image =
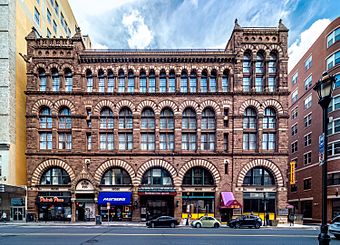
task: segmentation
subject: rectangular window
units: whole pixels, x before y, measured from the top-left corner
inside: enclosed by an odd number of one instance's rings
[[[312,65],[312,55],[308,56],[310,57],[305,61],[304,67],[305,65],[305,70],[308,70]]]
[[[312,160],[312,153],[310,152],[308,152],[304,154],[304,165],[306,165],[311,164]]]
[[[291,185],[290,186],[290,192],[297,192],[297,185],[295,184]]]
[[[147,89],[147,83],[145,75],[144,77],[143,75],[140,79],[140,92],[142,93],[146,93]]]
[[[61,17],[60,18],[62,28],[63,27],[65,27],[65,21],[62,11],[61,13]]]
[[[255,91],[258,92],[262,92],[263,90],[263,77],[256,77],[255,82]]]
[[[52,89],[54,92],[58,92],[60,88],[60,82],[59,75],[52,75]]]
[[[276,78],[274,77],[269,77],[268,80],[268,92],[275,92],[276,90]]]
[[[108,87],[107,91],[111,93],[115,91],[114,90],[115,82],[114,77],[109,75],[108,80]]]
[[[222,92],[228,92],[229,88],[228,90],[228,80],[227,76],[223,76],[222,79]]]
[[[293,109],[291,113],[291,119],[293,120],[297,118],[298,114],[298,107],[297,107]]]
[[[47,37],[50,38],[51,38],[52,35],[49,29],[47,27]]]
[[[216,78],[214,77],[210,77],[209,82],[209,91],[212,92],[216,92]]]
[[[73,85],[73,81],[72,76],[66,76],[65,79],[65,91],[68,92],[72,92]]]
[[[93,78],[92,77],[88,77],[87,80],[87,92],[92,92],[93,90]]]
[[[176,84],[175,80],[175,76],[170,76],[169,79],[169,91],[170,93],[174,93],[175,91],[175,84]]]
[[[181,78],[181,92],[183,93],[187,93],[188,91],[187,82],[187,78]]]
[[[103,77],[99,77],[98,80],[98,91],[103,93],[104,91],[105,93],[105,78]]]
[[[293,75],[291,83],[293,84],[293,85],[297,83],[298,79],[298,72],[297,72]]]
[[[213,150],[211,151],[215,150],[215,134],[213,133],[202,133],[201,136],[201,150]]]
[[[224,152],[227,152],[228,150],[228,135],[229,137],[228,133],[224,133],[223,136],[224,136],[223,139],[223,148]]]
[[[291,144],[291,152],[293,153],[297,152],[298,148],[298,142],[297,141]]]
[[[291,100],[293,104],[296,100],[297,102],[298,96],[298,90],[294,90],[296,91],[292,92],[291,99]]]
[[[160,77],[160,85],[159,92],[161,93],[165,93],[167,88],[166,79],[166,77],[162,77],[164,76]]]
[[[135,84],[134,86],[135,81],[134,77],[129,77],[128,80],[128,93],[134,93],[134,88]]]
[[[149,87],[148,85],[149,89],[150,94],[151,93],[155,93],[156,89],[156,80],[154,76],[152,77],[150,77],[149,80]]]
[[[257,149],[257,134],[255,133],[243,133],[243,150],[253,150]]]
[[[119,77],[118,92],[122,93],[125,92],[125,77]]]
[[[133,148],[133,137],[132,133],[119,133],[119,150],[132,150]]]
[[[53,19],[53,29],[56,36],[57,36],[57,25],[55,21]]]
[[[312,94],[310,94],[304,101],[304,109],[309,109],[311,107],[312,103]]]
[[[304,81],[304,85],[306,91],[307,90],[312,86],[312,75],[311,75]]]
[[[69,150],[72,149],[72,134],[70,133],[60,133],[58,139],[58,149],[65,149]]]
[[[334,44],[336,41],[340,40],[340,28],[336,28],[338,29],[335,29],[332,33],[327,36],[327,48]]]
[[[151,151],[155,149],[155,137],[154,133],[142,133],[141,136],[141,150],[147,150]]]
[[[92,135],[90,134],[85,135],[87,136],[87,150],[92,150]]]
[[[190,93],[196,93],[197,91],[197,82],[196,77],[190,77],[189,81],[190,89]]]
[[[336,65],[340,63],[340,50],[330,56],[327,60],[326,62],[327,66],[327,69],[330,69]]]
[[[340,88],[340,73],[335,75],[335,80],[336,78],[334,85],[334,89],[338,88],[339,86]]]
[[[297,134],[298,130],[298,124],[296,124],[292,126],[291,129],[291,135],[293,136]]]
[[[40,15],[39,11],[35,8],[34,9],[34,16],[35,22],[38,23],[36,24],[40,26]]]
[[[114,148],[114,134],[110,133],[100,133],[100,150],[113,150]]]
[[[51,16],[52,16],[50,11],[47,7],[47,19],[49,24],[51,24],[52,20]]]
[[[263,133],[262,142],[262,149],[267,150],[275,150],[276,146],[276,134],[274,133]]]
[[[304,125],[305,127],[309,127],[311,125],[312,119],[312,114],[310,114],[304,117]]]
[[[311,139],[312,133],[310,133],[304,136],[304,146],[306,147],[311,145],[312,137]]]
[[[196,150],[196,134],[194,133],[182,133],[182,150]]]
[[[328,181],[327,181],[328,183],[326,184],[331,185],[340,185],[340,172],[335,172],[337,173],[328,174]]]
[[[40,133],[40,149],[47,150],[51,150],[52,148],[52,133]]]
[[[57,17],[59,14],[59,6],[56,0],[54,6],[54,7]]]
[[[174,134],[172,133],[161,133],[160,136],[160,150],[174,150]]]
[[[250,77],[243,77],[243,92],[250,92],[251,88],[250,83]]]
[[[303,180],[304,190],[310,190],[312,186],[312,179],[310,178],[306,179]]]

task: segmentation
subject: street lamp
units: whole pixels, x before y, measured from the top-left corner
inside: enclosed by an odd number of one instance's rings
[[[332,94],[335,78],[331,75],[326,72],[324,72],[321,79],[316,83],[313,89],[317,92],[319,99],[319,103],[322,108],[323,112],[323,127],[324,143],[323,150],[324,160],[322,166],[322,222],[318,239],[320,245],[328,245],[330,242],[330,236],[328,235],[327,216],[327,140],[328,112],[328,106],[332,99]]]

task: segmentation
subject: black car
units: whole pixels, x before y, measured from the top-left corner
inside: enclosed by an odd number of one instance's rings
[[[233,219],[228,222],[228,226],[232,228],[248,227],[252,227],[258,229],[259,229],[262,224],[262,220],[260,217],[252,215],[246,215],[235,219]]]
[[[174,227],[180,223],[174,218],[169,216],[160,216],[160,217],[147,221],[146,224],[147,227],[153,227],[151,228],[158,227],[167,227],[176,228]]]

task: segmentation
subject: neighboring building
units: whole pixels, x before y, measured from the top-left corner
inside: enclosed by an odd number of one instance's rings
[[[336,76],[337,81],[335,84],[333,95],[334,99],[330,107],[329,118],[332,119],[329,125],[328,149],[329,153],[328,166],[328,219],[340,214],[340,197],[338,197],[338,190],[340,183],[340,164],[339,160],[340,148],[340,113],[338,110],[340,106],[340,68],[340,18],[338,18],[329,25],[292,70],[289,74],[289,85],[291,93],[289,106],[290,118],[289,122],[290,132],[289,142],[290,150],[290,161],[296,161],[296,166],[295,175],[296,183],[290,185],[288,199],[290,204],[294,205],[297,213],[303,214],[304,222],[321,222],[321,208],[322,172],[319,163],[319,136],[322,131],[322,110],[318,102],[317,92],[313,91],[313,87],[325,71]]]
[[[198,218],[205,214],[216,216],[225,221],[234,214],[240,214],[242,206],[244,214],[253,212],[262,216],[268,211],[271,219],[278,218],[284,222],[287,203],[286,170],[288,159],[288,126],[287,41],[288,29],[280,22],[279,27],[261,28],[241,27],[236,23],[225,50],[200,49],[130,50],[86,50],[79,30],[73,38],[39,38],[33,31],[27,36],[28,56],[32,61],[28,64],[26,101],[27,137],[28,210],[40,219],[61,220],[72,217],[72,221],[92,219],[99,213],[107,221],[107,205],[112,220],[143,220],[160,215],[170,215],[179,218]]]
[[[1,98],[0,115],[0,212],[7,211],[7,217],[12,220],[21,220],[25,218],[25,190],[23,187],[27,184],[26,173],[26,159],[25,155],[26,145],[26,134],[25,127],[26,123],[25,112],[26,101],[24,92],[26,88],[26,65],[25,61],[26,45],[25,37],[29,34],[33,26],[43,36],[70,36],[75,33],[76,22],[67,0],[2,0],[0,6],[0,65],[1,69],[0,74],[0,94]]]

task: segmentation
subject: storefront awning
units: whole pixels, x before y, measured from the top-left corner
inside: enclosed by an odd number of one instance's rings
[[[141,186],[143,187],[139,187],[138,191],[138,195],[176,195],[176,189],[173,187],[166,187],[158,186],[160,187]]]
[[[131,203],[131,197],[132,193],[130,192],[100,192],[98,196],[98,204],[101,205],[105,205],[109,202],[112,205],[130,205]]]
[[[221,201],[220,208],[228,208],[233,209],[238,208],[242,208],[242,206],[235,198],[232,192],[221,192]]]

